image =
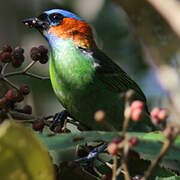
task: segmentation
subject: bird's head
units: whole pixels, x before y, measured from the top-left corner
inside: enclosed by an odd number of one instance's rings
[[[94,39],[92,30],[89,24],[86,23],[86,22],[76,15],[68,11],[63,10],[59,9],[51,9],[53,10],[48,10],[43,12],[42,14],[37,17],[23,20],[24,24],[30,27],[34,27],[40,31],[47,40],[49,40],[52,36],[58,39],[67,40],[71,39],[76,46],[83,48],[92,48],[96,47],[96,45]]]

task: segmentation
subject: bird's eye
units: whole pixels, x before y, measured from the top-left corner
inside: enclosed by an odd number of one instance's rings
[[[63,18],[63,16],[62,15],[58,13],[53,13],[55,14],[51,14],[49,17],[53,24],[60,24]]]

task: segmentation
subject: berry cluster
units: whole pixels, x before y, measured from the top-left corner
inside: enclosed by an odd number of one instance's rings
[[[30,89],[29,86],[24,84],[25,85],[21,85],[19,89],[15,90],[17,89],[12,89],[8,90],[4,97],[3,96],[0,100],[0,109],[6,110],[13,109],[16,102],[17,103],[22,102],[24,100],[24,96],[28,95],[30,93]],[[19,111],[27,114],[31,114],[32,113],[32,109],[31,106],[27,105],[25,105],[21,110],[17,110]]]
[[[48,55],[48,49],[44,46],[42,45],[38,47],[33,47],[30,52],[30,55],[33,61],[38,61],[42,64],[43,64],[47,63],[49,58]]]
[[[165,121],[168,117],[168,111],[167,110],[162,108],[157,107],[152,110],[150,116],[151,114],[152,122],[156,125],[158,125],[165,122]]]
[[[19,47],[17,47],[13,50],[11,46],[6,44],[7,45],[3,45],[2,48],[2,52],[0,54],[0,61],[3,63],[12,63],[12,66],[16,68],[20,67],[24,61],[24,49],[18,46]]]
[[[134,122],[138,122],[142,120],[144,108],[144,102],[143,102],[139,100],[136,100],[132,102],[130,106],[126,107],[124,113],[125,118],[131,118]]]
[[[129,147],[133,147],[137,145],[139,141],[140,140],[136,137],[130,137],[132,138],[125,137],[127,138],[120,138],[122,139],[116,138],[110,142],[107,149],[110,154],[112,155],[116,155],[119,151],[123,150],[123,149],[125,145],[125,143],[129,143],[128,144]]]

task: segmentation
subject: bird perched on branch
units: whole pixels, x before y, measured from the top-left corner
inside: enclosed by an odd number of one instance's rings
[[[56,95],[63,106],[67,111],[71,115],[87,128],[97,130],[111,130],[102,123],[97,123],[94,119],[94,113],[100,109],[106,112],[106,121],[117,129],[121,130],[124,117],[124,101],[118,97],[120,93],[128,91],[129,89],[133,89],[135,93],[135,99],[138,99],[146,103],[146,99],[143,93],[137,84],[116,64],[105,54],[98,48],[94,38],[91,26],[78,16],[70,12],[59,9],[46,10],[39,16],[35,18],[26,19],[22,22],[31,27],[35,27],[45,37],[49,44],[51,50],[50,61],[50,76],[53,88]],[[144,128],[144,123],[140,123],[143,124],[138,126],[140,130]],[[151,124],[149,120],[147,125]]]

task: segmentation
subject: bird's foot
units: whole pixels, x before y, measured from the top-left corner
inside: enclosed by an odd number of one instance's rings
[[[59,126],[63,127],[65,123],[65,119],[66,121],[67,117],[71,117],[71,116],[68,112],[67,110],[63,110],[63,111],[56,113],[53,118],[53,121],[50,126],[50,130],[52,130],[53,131],[56,125],[61,125]]]
[[[103,152],[107,147],[108,144],[106,142],[102,147],[98,149],[97,147],[92,150],[87,156],[80,158],[74,161],[77,162],[84,166],[85,165],[86,165],[96,158],[98,157],[99,153]]]

